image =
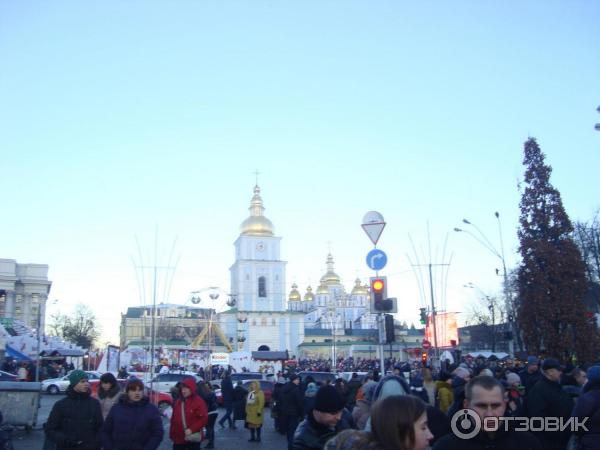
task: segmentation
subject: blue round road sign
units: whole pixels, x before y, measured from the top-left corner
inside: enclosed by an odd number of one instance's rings
[[[373,249],[367,254],[366,259],[367,266],[371,269],[377,271],[382,269],[386,266],[387,262],[387,255],[382,250],[378,249]]]

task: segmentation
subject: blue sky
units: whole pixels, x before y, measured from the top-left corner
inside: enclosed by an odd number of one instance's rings
[[[501,281],[493,273],[499,261],[467,236],[451,232],[465,216],[478,225],[494,243],[499,243],[494,211],[501,212],[508,266],[517,264],[518,181],[522,176],[522,145],[529,135],[536,137],[554,170],[552,177],[573,220],[589,220],[599,205],[599,188],[595,180],[599,160],[600,133],[593,130],[600,98],[600,30],[597,25],[600,7],[596,2],[400,2],[396,1],[214,2],[49,2],[0,2],[0,147],[4,219],[0,223],[0,257],[49,264],[53,288],[50,296],[64,312],[80,301],[90,304],[102,321],[106,338],[115,340],[120,311],[141,301],[131,256],[137,255],[136,234],[146,263],[151,263],[156,225],[159,231],[158,260],[165,265],[174,237],[176,266],[169,301],[184,302],[190,290],[215,285],[227,289],[239,223],[246,217],[257,167],[267,214],[282,237],[282,257],[288,261],[287,283],[317,286],[330,246],[338,272],[349,289],[355,276],[370,276],[363,259],[371,246],[359,225],[366,210],[379,210],[389,222],[379,244],[389,258],[390,290],[402,304],[400,318],[416,322],[422,300],[406,254],[412,254],[409,233],[420,252],[427,254],[427,223],[430,229],[433,261],[440,262],[447,233],[446,261],[452,253],[444,304],[450,310],[465,311],[476,297],[462,286],[471,280],[488,293],[498,293]],[[436,274],[436,290],[442,298],[442,273]]]

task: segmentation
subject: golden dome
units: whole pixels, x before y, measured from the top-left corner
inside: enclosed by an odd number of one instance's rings
[[[289,301],[299,301],[301,300],[301,296],[297,289],[298,286],[297,286],[295,282],[292,286],[292,289],[289,295]]]
[[[361,281],[358,277],[355,281],[355,285],[351,291],[351,295],[368,295],[369,293],[367,289],[366,291],[365,286],[361,286]]]
[[[327,272],[321,277],[320,281],[322,285],[340,285],[341,281],[340,277],[333,271],[333,264],[334,264],[332,255],[328,253],[327,262]]]
[[[249,207],[250,215],[248,218],[243,221],[240,227],[240,231],[242,235],[263,236],[274,236],[274,228],[272,222],[263,215],[265,209],[260,194],[260,189],[257,184],[254,188],[254,194],[251,201],[251,206]]]
[[[329,294],[329,291],[326,285],[322,283],[322,285],[321,283],[317,289],[316,294]]]
[[[307,291],[304,297],[304,301],[313,301],[314,299],[314,295],[312,292],[312,288],[313,287],[309,286],[307,287]]]

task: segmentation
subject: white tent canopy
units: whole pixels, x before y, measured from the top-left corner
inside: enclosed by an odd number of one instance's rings
[[[489,351],[478,351],[474,352],[471,352],[466,355],[475,358],[482,357],[486,359],[488,359],[493,356],[498,359],[501,360],[506,358],[510,355],[509,354],[504,352],[496,352],[496,353]]]

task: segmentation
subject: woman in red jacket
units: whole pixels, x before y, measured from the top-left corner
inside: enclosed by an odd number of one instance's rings
[[[173,408],[173,414],[171,419],[170,432],[170,437],[173,442],[173,450],[200,450],[200,442],[193,439],[196,433],[202,433],[202,429],[207,425],[208,419],[208,413],[206,403],[196,394],[196,384],[194,378],[190,377],[182,380],[180,384],[180,395]]]

